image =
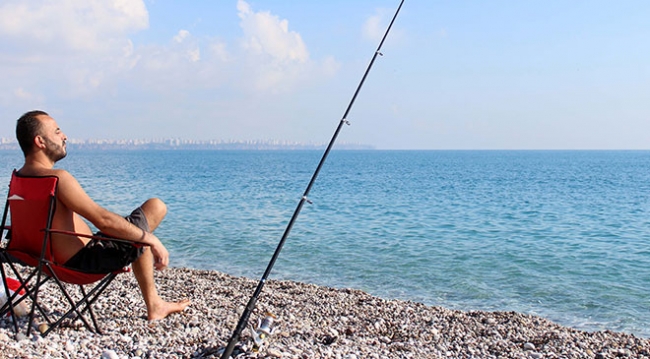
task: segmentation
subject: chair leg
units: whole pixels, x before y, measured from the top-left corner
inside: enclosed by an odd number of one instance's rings
[[[34,298],[33,293],[35,288],[39,287],[47,282],[51,277],[45,277],[40,284],[34,284],[31,289],[28,285],[36,274],[36,270],[34,270],[25,278],[22,276],[11,262],[8,262],[14,274],[18,280],[22,284],[15,292],[11,297],[13,302],[14,306],[19,304],[27,298],[30,298],[33,302]],[[47,314],[42,308],[39,303],[36,307],[48,323],[51,323],[51,321]],[[4,315],[7,309],[4,305],[0,310],[0,315]],[[25,290],[25,293],[22,297],[18,298],[20,290],[21,291]],[[14,299],[19,298],[16,300]]]
[[[45,333],[41,334],[45,336],[53,329],[59,326],[62,321],[66,318],[70,316],[75,312],[78,317],[83,323],[89,331],[93,331],[90,325],[86,320],[78,309],[83,303],[81,301],[76,304],[63,285],[56,275],[52,276],[63,294],[72,308],[51,325]],[[48,263],[45,264],[49,267]]]
[[[81,312],[82,314],[84,311],[88,311],[89,313],[94,326],[97,333],[102,334],[103,334],[99,328],[97,321],[91,306],[92,302],[88,301],[88,302],[85,307]],[[88,294],[86,294],[84,287],[80,284],[79,287],[84,299],[88,297]]]
[[[47,283],[51,278],[46,276],[46,277],[42,279],[40,283],[35,283],[31,289],[25,285],[21,286],[21,289],[25,288],[25,295],[16,302],[19,303],[25,299],[29,297],[32,301],[32,306],[36,308],[44,319],[48,322],[48,324],[52,322],[45,310],[41,306],[36,299],[35,292],[40,289],[40,287]],[[28,277],[27,281],[22,283],[29,283],[33,277],[35,273],[34,273]]]
[[[4,262],[0,266],[0,270],[5,290],[5,294],[7,301],[0,310],[0,315],[4,315],[6,310],[5,307],[10,310],[15,334],[18,333],[17,319],[15,313],[13,303],[13,298],[15,297],[10,295],[8,287],[6,284],[7,282],[6,278],[7,278],[4,268]],[[2,252],[3,261],[7,258]],[[18,293],[18,291],[15,292]]]
[[[102,334],[92,309],[92,305],[118,274],[112,273],[103,279],[87,293],[85,291],[81,285],[81,290],[83,297],[75,303],[71,296],[67,292],[58,278],[54,275],[53,277],[58,284],[72,308],[51,325],[42,335],[44,337],[52,330],[59,326],[62,320],[74,314],[81,320],[89,331],[93,332],[93,330],[83,314],[86,310],[89,312],[95,328],[95,333]]]
[[[60,325],[63,320],[76,315],[76,319],[80,319],[84,325],[89,331],[103,334],[100,328],[93,310],[92,306],[117,275],[116,273],[109,274],[93,287],[90,291],[86,292],[83,286],[80,287],[82,298],[75,303],[74,299],[69,294],[63,284],[56,275],[48,276],[42,271],[40,272],[36,269],[23,278],[15,266],[11,262],[7,262],[10,266],[16,277],[22,284],[15,293],[8,297],[7,303],[0,307],[0,315],[10,311],[14,312],[13,308],[24,300],[28,298],[32,300],[31,310],[29,314],[30,318],[27,327],[26,336],[30,335],[34,321],[35,310],[38,310],[48,324],[48,328],[40,334],[44,337]],[[47,313],[38,301],[38,293],[42,286],[51,279],[54,279],[71,308],[56,321],[52,321]],[[0,273],[6,284],[7,275],[3,263],[0,263]],[[14,314],[12,317],[14,332],[18,333],[18,324]],[[89,312],[94,328],[92,327],[84,315],[85,310]],[[54,273],[51,268],[48,262],[44,263],[49,272]],[[19,292],[24,289],[26,293],[19,298]],[[27,284],[35,280],[37,282],[30,287]],[[8,288],[6,287],[5,294],[8,294]]]
[[[22,276],[12,261],[3,253],[5,261],[0,264],[0,271],[6,284],[7,273],[5,272],[4,263],[8,264],[16,278],[21,284],[13,294],[7,297],[8,298],[7,302],[0,309],[0,315],[4,315],[11,310],[12,317],[12,321],[14,328],[14,332],[18,334],[18,326],[14,308],[28,298],[32,300],[32,304],[30,312],[30,321],[28,324],[26,336],[29,336],[33,319],[33,313],[34,309],[38,309],[39,312],[48,323],[52,322],[48,315],[43,309],[36,299],[37,297],[37,292],[43,284],[44,284],[51,278],[46,276],[38,283],[36,283],[30,287],[29,284],[37,273],[36,269],[32,270],[26,277]],[[21,297],[20,292],[24,290],[25,293]],[[6,288],[6,295],[8,292],[8,288]]]
[[[95,331],[99,334],[103,334],[97,322],[92,306],[116,276],[116,273],[112,273],[100,281],[91,291],[86,294],[85,289],[80,285],[80,289],[84,297],[78,302],[79,307],[84,303],[85,305],[81,313],[88,311],[95,327]]]
[[[37,274],[36,286],[33,291],[33,295],[31,292],[30,295],[31,299],[32,297],[32,304],[30,312],[29,319],[27,326],[26,333],[26,337],[29,337],[31,332],[31,328],[33,323],[34,317],[34,311],[37,305],[38,301],[39,284],[40,282],[41,272],[40,267]]]

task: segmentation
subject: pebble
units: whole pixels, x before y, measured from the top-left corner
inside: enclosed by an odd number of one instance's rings
[[[115,351],[113,350],[106,350],[102,353],[101,358],[102,359],[119,359],[119,357]]]
[[[540,317],[514,312],[464,312],[412,302],[380,299],[358,290],[330,288],[288,281],[268,280],[249,319],[253,325],[269,311],[277,315],[276,330],[259,352],[251,352],[251,331],[247,328],[241,335],[237,359],[266,358],[396,359],[401,358],[596,358],[650,358],[650,339],[614,332],[585,332],[561,326]],[[94,312],[105,335],[95,335],[78,324],[68,325],[55,329],[45,339],[36,333],[29,338],[24,335],[26,319],[20,319],[21,333],[14,335],[10,318],[0,318],[0,357],[40,358],[44,356],[67,358],[220,358],[219,349],[226,346],[243,308],[257,285],[257,281],[216,272],[181,268],[170,268],[156,273],[157,286],[162,297],[168,300],[192,299],[192,305],[184,312],[150,324],[134,277],[130,274],[120,274],[100,300],[101,309]],[[64,302],[55,293],[56,286],[46,286],[39,295],[48,302],[48,311],[62,312]]]
[[[282,352],[278,350],[273,348],[269,348],[266,353],[267,356],[275,358],[282,358],[283,354]]]

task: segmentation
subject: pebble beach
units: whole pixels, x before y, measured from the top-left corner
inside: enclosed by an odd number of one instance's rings
[[[600,332],[586,332],[562,326],[540,317],[513,312],[458,311],[406,301],[382,299],[354,289],[337,289],[289,281],[270,280],[266,284],[251,318],[253,325],[268,312],[276,317],[273,334],[257,352],[252,351],[251,330],[245,330],[235,353],[237,358],[331,358],[344,359],[377,358],[650,358],[650,340],[629,334],[606,331]],[[20,318],[22,332],[15,336],[9,318],[0,318],[0,358],[220,358],[220,351],[227,343],[244,307],[257,285],[257,280],[232,276],[218,272],[183,268],[170,268],[155,273],[159,291],[166,300],[192,299],[192,304],[183,312],[152,323],[147,322],[145,309],[134,276],[128,273],[119,275],[95,306],[103,335],[91,333],[79,321],[67,323],[44,338],[37,334],[25,335],[26,318]],[[53,282],[41,292],[49,311],[60,311],[60,301]]]

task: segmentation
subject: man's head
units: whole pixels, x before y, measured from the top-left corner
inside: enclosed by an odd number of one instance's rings
[[[16,127],[16,136],[22,151],[26,157],[35,151],[40,150],[53,162],[60,160],[66,156],[66,142],[67,138],[57,125],[55,120],[44,111],[35,110],[26,113],[18,119]]]

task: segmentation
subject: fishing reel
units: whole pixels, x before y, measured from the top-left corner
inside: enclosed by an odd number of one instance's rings
[[[249,328],[252,334],[253,342],[252,351],[257,352],[266,344],[271,335],[275,332],[276,328],[273,328],[274,322],[276,318],[271,312],[266,312],[264,319],[258,319],[257,328],[249,324]]]

